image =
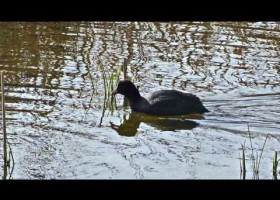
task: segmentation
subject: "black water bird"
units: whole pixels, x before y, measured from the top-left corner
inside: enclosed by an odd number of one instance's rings
[[[205,108],[200,99],[196,96],[192,94],[179,91],[175,90],[160,90],[155,92],[151,94],[151,96],[147,99],[141,96],[139,91],[135,85],[131,81],[127,80],[122,80],[124,81],[119,81],[117,88],[112,92],[112,95],[120,94],[124,95],[128,99],[130,107],[133,111],[145,113],[153,115],[174,115],[197,114],[202,114],[210,111]]]

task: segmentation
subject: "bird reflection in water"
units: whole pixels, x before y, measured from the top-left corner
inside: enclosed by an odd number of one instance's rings
[[[128,119],[126,119],[126,115],[123,116],[123,121],[124,122],[119,125],[113,124],[115,123],[110,122],[111,126],[111,128],[115,130],[119,135],[124,136],[130,137],[135,136],[139,127],[141,123],[142,122],[161,131],[167,131],[186,130],[190,130],[198,126],[200,124],[196,122],[189,119],[203,119],[203,115],[194,114],[190,115],[174,116],[167,117],[169,116],[151,116],[146,114],[134,112],[132,112],[131,114],[130,112]]]

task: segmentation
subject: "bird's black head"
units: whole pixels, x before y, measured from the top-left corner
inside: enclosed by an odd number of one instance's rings
[[[121,94],[128,97],[128,98],[131,97],[133,98],[141,96],[140,95],[140,94],[137,88],[136,87],[131,81],[127,80],[122,80],[124,81],[119,81],[117,88],[112,92],[112,95]]]

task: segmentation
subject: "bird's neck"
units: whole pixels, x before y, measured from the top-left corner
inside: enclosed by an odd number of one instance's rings
[[[132,95],[126,95],[126,96],[129,101],[129,102],[133,104],[134,103],[136,103],[142,100],[143,98],[140,94],[138,90],[137,91],[137,92]]]

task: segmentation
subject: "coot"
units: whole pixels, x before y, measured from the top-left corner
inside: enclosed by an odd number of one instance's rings
[[[196,113],[201,114],[210,111],[204,107],[202,103],[198,97],[194,95],[189,93],[185,93],[175,90],[160,90],[153,93],[151,95],[148,99],[146,99],[140,95],[139,91],[136,87],[131,81],[127,80],[122,80],[124,81],[119,81],[117,88],[112,92],[112,95],[121,94],[127,97],[130,106],[133,111],[145,113],[155,115],[180,115]]]

